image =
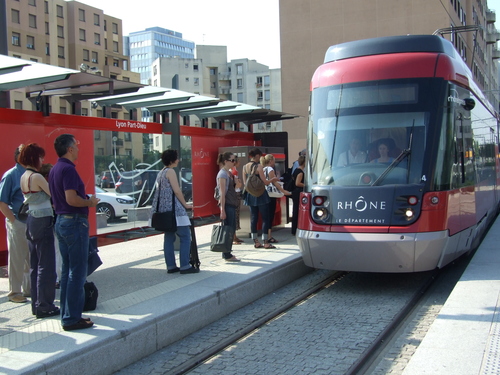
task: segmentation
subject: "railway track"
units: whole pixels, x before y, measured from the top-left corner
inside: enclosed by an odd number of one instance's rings
[[[417,274],[376,274],[342,273],[318,270],[311,274],[207,327],[183,340],[164,349],[122,370],[116,374],[146,373],[154,367],[154,374],[199,374],[242,373],[260,373],[266,369],[268,373],[282,373],[369,374],[400,326],[421,301],[439,278],[435,271]],[[284,355],[285,359],[279,366],[280,360]]]

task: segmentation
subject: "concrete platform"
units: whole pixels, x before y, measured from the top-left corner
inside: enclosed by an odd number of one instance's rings
[[[459,281],[405,369],[404,375],[439,374],[450,375],[500,374],[500,237],[500,219],[497,218]]]
[[[233,245],[233,254],[243,261],[236,263],[226,263],[219,254],[208,251],[212,225],[196,228],[201,268],[201,272],[197,274],[167,274],[163,256],[163,234],[101,247],[100,254],[104,264],[87,279],[94,282],[99,290],[98,309],[83,315],[91,317],[95,324],[91,329],[68,332],[62,330],[59,317],[38,319],[32,315],[29,303],[17,304],[8,301],[8,280],[3,274],[0,278],[0,374],[110,374],[160,349],[298,278],[312,270],[303,264],[296,241],[287,228],[273,231],[273,235],[279,242],[275,250],[255,249],[250,239],[245,239],[245,245]]]

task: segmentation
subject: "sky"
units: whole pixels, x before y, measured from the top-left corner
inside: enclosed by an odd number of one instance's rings
[[[279,0],[135,0],[77,0],[80,2],[102,10],[107,15],[122,19],[123,35],[126,36],[133,32],[156,26],[182,33],[182,38],[191,41],[198,45],[227,45],[228,60],[246,58],[268,66],[272,69],[280,68],[279,13]]]

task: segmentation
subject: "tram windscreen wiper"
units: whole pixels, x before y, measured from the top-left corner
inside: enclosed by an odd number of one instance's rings
[[[373,183],[371,186],[378,186],[393,169],[411,153],[412,140],[413,136],[414,123],[413,121],[412,129],[410,134],[408,148],[404,149],[396,158],[382,173]]]

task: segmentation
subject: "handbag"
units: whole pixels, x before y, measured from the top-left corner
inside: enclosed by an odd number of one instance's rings
[[[210,250],[214,252],[231,252],[233,240],[234,232],[235,231],[233,227],[227,225],[223,225],[222,220],[221,223],[216,225],[213,225],[211,239]]]
[[[88,282],[86,281],[84,285],[85,298],[84,303],[83,311],[92,311],[96,309],[98,296],[98,290],[94,283],[92,282]]]
[[[22,204],[19,209],[17,215],[17,219],[25,223],[28,217],[29,204],[27,203],[22,203]]]
[[[284,194],[272,183],[271,183],[266,186],[266,189],[270,198],[280,198],[284,196]],[[266,177],[269,181],[269,176],[267,168],[265,171]],[[278,183],[282,184],[281,182]]]
[[[160,178],[158,193],[158,197],[156,205],[156,212],[152,216],[151,225],[154,229],[158,231],[169,232],[177,232],[177,224],[175,212],[175,196],[172,190],[172,211],[158,212],[159,208],[159,203],[161,191],[161,175]]]
[[[248,177],[245,184],[244,191],[256,197],[260,197],[265,191],[265,185],[260,176],[255,174],[255,171],[257,167],[257,163],[254,163],[254,165],[252,168],[251,173]]]

